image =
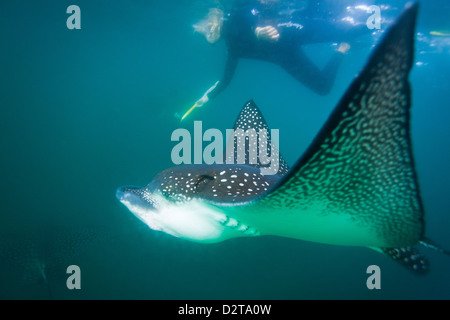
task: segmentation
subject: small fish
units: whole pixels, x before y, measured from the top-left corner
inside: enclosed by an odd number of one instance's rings
[[[280,171],[274,176],[261,175],[261,165],[238,164],[234,165],[187,165],[170,168],[159,173],[148,186],[142,188],[125,186],[118,189],[115,195],[129,210],[152,229],[161,231],[180,238],[205,243],[217,242],[232,238],[272,235],[336,245],[369,247],[390,257],[415,273],[427,273],[429,263],[417,252],[416,245],[429,243],[424,239],[424,211],[415,170],[410,133],[411,88],[408,79],[413,62],[415,22],[418,8],[418,4],[409,4],[374,50],[365,67],[352,83],[308,149],[290,170],[280,155]],[[266,127],[265,121],[255,103],[251,101],[244,106],[234,128]]]

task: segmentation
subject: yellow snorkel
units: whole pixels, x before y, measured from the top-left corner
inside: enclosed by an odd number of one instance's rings
[[[180,121],[182,121],[198,106],[197,102],[182,116],[182,117]]]
[[[429,31],[430,35],[439,36],[446,37],[450,37],[450,31]]]
[[[218,80],[214,85],[205,92],[201,99],[197,100],[193,106],[183,115],[180,121],[183,121],[194,109],[198,107],[202,107],[205,103],[209,101],[208,94],[215,89],[219,82]]]

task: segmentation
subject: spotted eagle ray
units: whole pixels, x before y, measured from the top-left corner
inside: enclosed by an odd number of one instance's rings
[[[415,22],[418,8],[418,4],[408,4],[398,19],[389,29],[371,55],[364,69],[354,80],[310,146],[290,170],[281,156],[278,175],[262,175],[260,162],[254,165],[246,164],[183,165],[167,169],[159,173],[150,184],[142,188],[126,186],[117,189],[116,196],[130,211],[151,228],[181,238],[203,243],[213,243],[232,238],[272,235],[329,244],[368,247],[385,254],[416,273],[426,273],[429,263],[416,247],[420,244],[450,255],[450,253],[424,238],[424,212],[415,169],[410,133],[411,90],[408,78],[413,63]],[[260,111],[251,100],[243,108],[234,127],[246,130],[268,128]]]

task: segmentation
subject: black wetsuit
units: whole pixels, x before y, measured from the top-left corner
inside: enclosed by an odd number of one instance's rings
[[[281,16],[276,8],[264,8],[255,1],[240,1],[245,3],[225,14],[222,33],[228,48],[228,57],[223,77],[214,91],[209,94],[209,98],[214,98],[228,86],[234,74],[239,58],[259,59],[275,63],[279,65],[300,82],[315,92],[321,95],[326,95],[331,89],[337,74],[338,69],[344,55],[337,51],[321,71],[307,56],[301,48],[302,45],[314,43],[343,41],[357,34],[361,34],[361,29],[346,30],[346,25],[339,29],[335,24],[321,20],[315,20],[311,18],[297,17],[290,15]],[[258,39],[255,34],[255,28],[260,27],[270,26],[277,29],[280,36],[277,42],[264,39]]]

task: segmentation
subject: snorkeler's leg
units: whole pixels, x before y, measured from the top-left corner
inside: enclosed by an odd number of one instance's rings
[[[331,90],[344,55],[340,52],[336,52],[324,68],[321,70],[313,63],[301,49],[299,49],[297,55],[291,59],[291,61],[286,60],[283,64],[284,69],[300,82],[315,92],[320,95],[327,95]]]

